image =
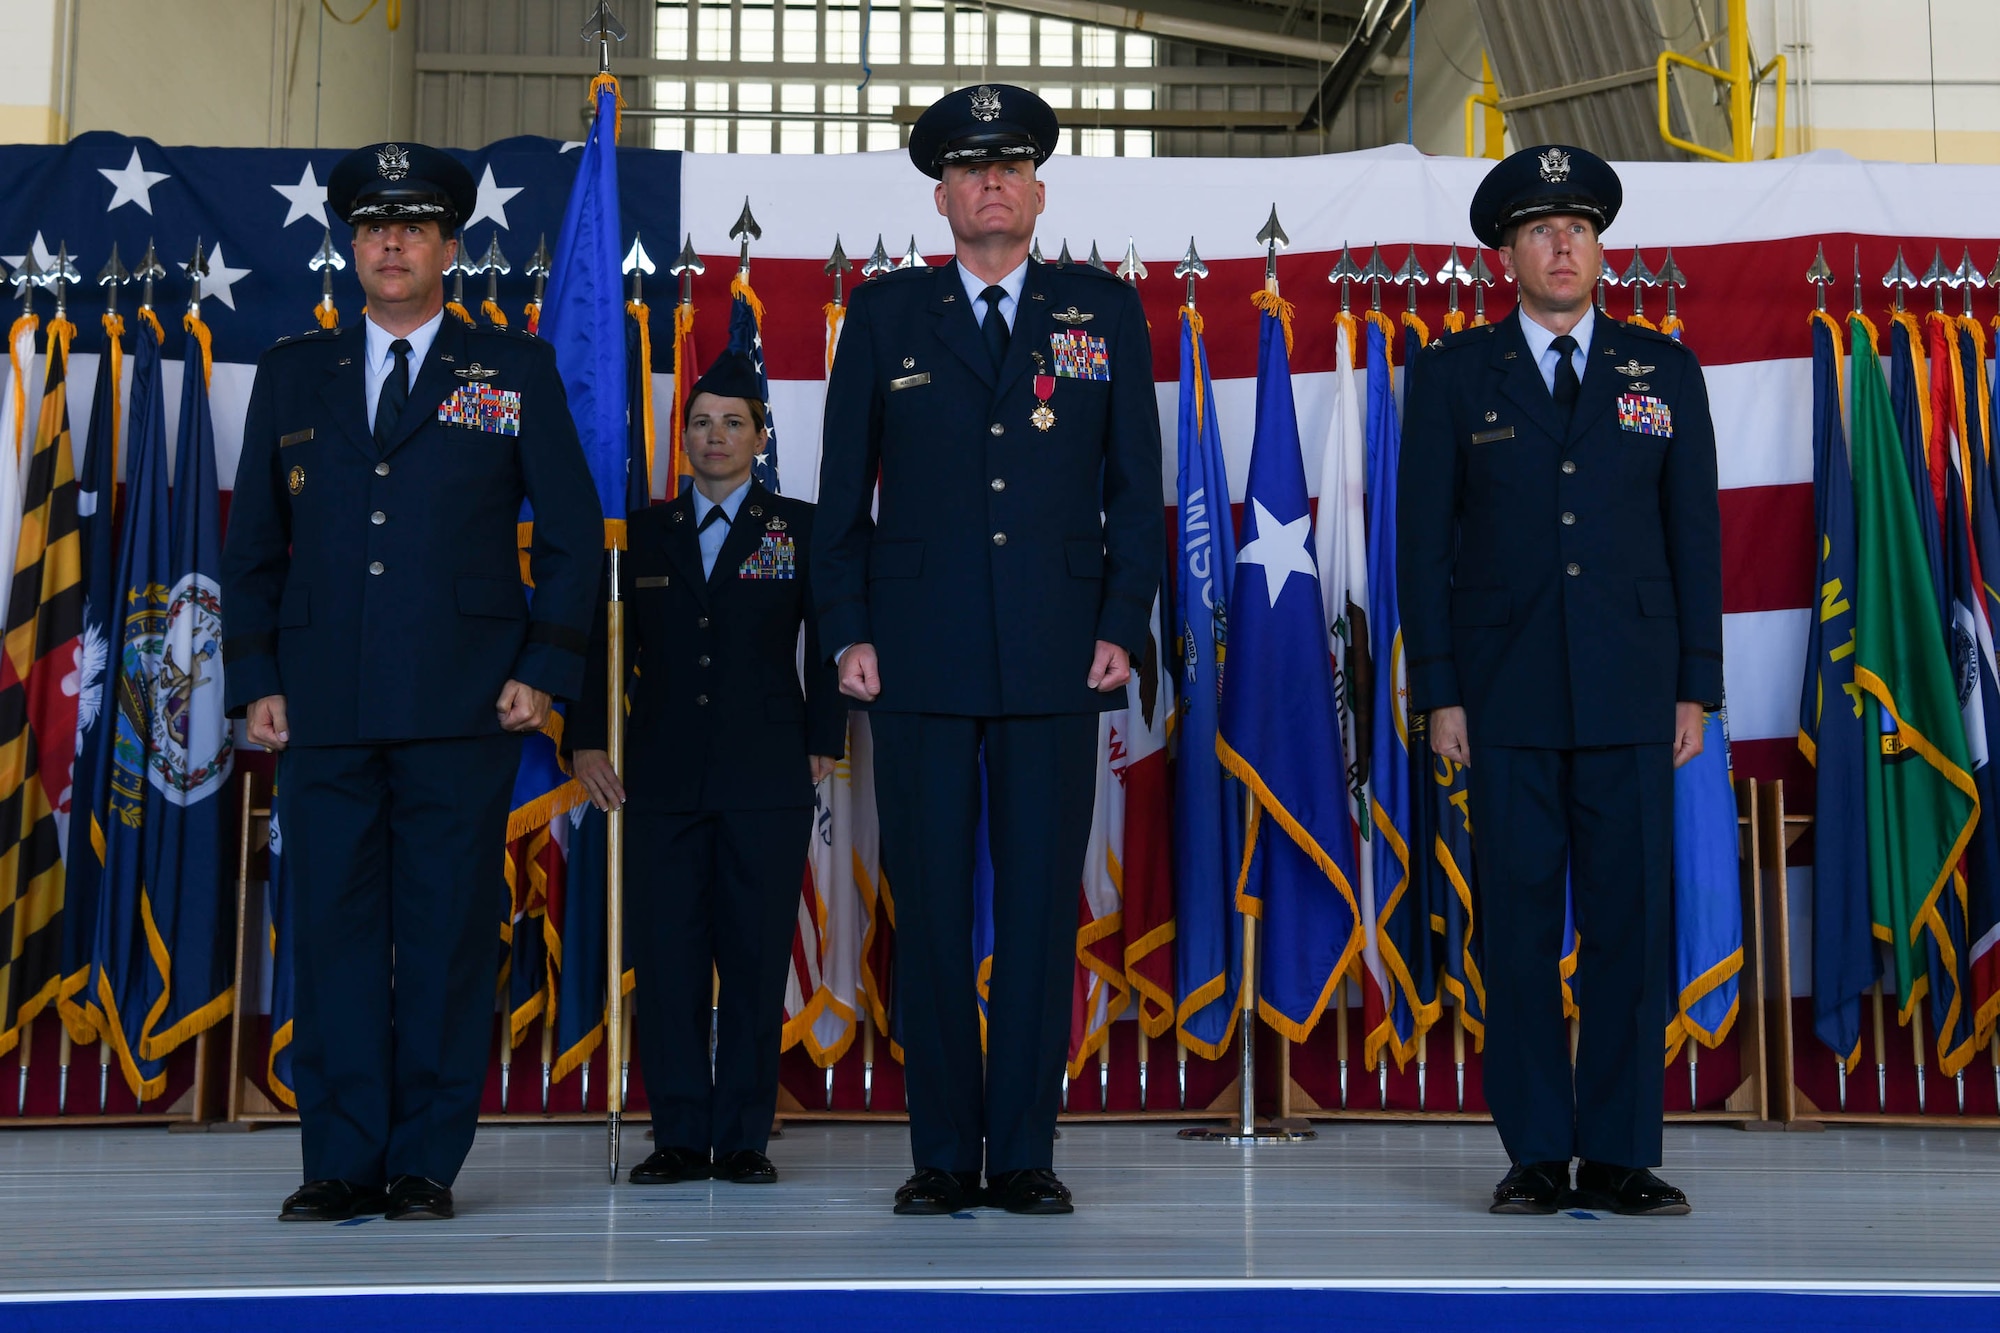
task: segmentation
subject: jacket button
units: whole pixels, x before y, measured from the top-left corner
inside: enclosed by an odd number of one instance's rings
[[[1004,479],[1000,478],[994,478],[990,483],[991,489],[996,492],[1003,492],[1006,488],[1006,483]]]
[[[391,473],[390,465],[385,461],[377,464],[374,470],[376,475],[385,477]]]
[[[373,561],[368,567],[368,571],[371,575],[375,575],[379,576],[385,572],[385,565],[380,561]]]
[[[1561,516],[1561,523],[1568,526],[1574,525],[1576,521],[1576,517],[1573,512],[1565,511]]]
[[[709,627],[710,623],[709,617],[702,616],[698,618],[696,623],[698,628],[705,629]]]
[[[1576,471],[1576,464],[1571,460],[1564,460],[1561,466],[1561,471],[1566,475],[1574,474]]]
[[[711,665],[711,656],[704,654],[697,657],[697,667],[706,668]]]
[[[989,427],[990,434],[997,437],[1004,434],[1004,424],[997,422],[993,422]]]
[[[995,546],[1004,547],[1007,542],[1007,535],[1003,532],[993,534],[992,541]]]
[[[1567,565],[1566,572],[1569,576],[1575,577],[1580,575],[1581,571],[1581,567],[1579,563],[1572,562]]]
[[[699,694],[696,698],[696,702],[698,706],[706,707],[709,703],[709,697],[705,694]]]
[[[381,525],[385,523],[387,517],[385,511],[377,510],[370,514],[370,522],[375,525]]]

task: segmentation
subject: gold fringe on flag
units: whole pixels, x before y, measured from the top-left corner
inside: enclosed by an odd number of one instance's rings
[[[650,308],[643,300],[627,302],[626,311],[636,320],[639,334],[641,416],[649,499],[652,482],[655,475],[656,427],[652,385],[652,352],[650,338]]]
[[[329,296],[314,306],[315,319],[321,328],[330,330],[339,328],[339,312]]]
[[[747,273],[740,269],[732,277],[729,290],[732,300],[739,297],[743,299],[751,310],[753,317],[760,332],[765,319],[765,311],[762,303],[751,284]]]
[[[201,345],[205,384],[212,385],[212,336],[209,328],[197,313],[191,311],[183,317],[183,328]]]
[[[693,378],[698,372],[694,365],[695,350],[693,341],[694,309],[691,303],[684,302],[676,306],[674,316],[673,379],[672,415],[670,422],[670,466],[665,481],[665,497],[670,500],[678,496],[682,477],[687,474],[684,453],[683,428],[685,408]]]
[[[1179,310],[1189,330],[1192,343],[1193,360],[1196,368],[1193,378],[1197,435],[1205,428],[1205,377],[1199,372],[1203,362],[1203,349],[1202,342],[1205,326],[1204,318],[1191,305],[1182,305]]]
[[[828,301],[823,307],[827,330],[825,346],[825,372],[830,376],[839,333],[844,321],[846,310],[844,305]]]
[[[1284,332],[1286,348],[1289,357],[1293,347],[1293,318],[1296,306],[1282,298],[1274,291],[1267,288],[1252,294],[1251,299],[1254,307],[1261,312],[1272,315],[1279,319]]]
[[[24,331],[31,334],[40,327],[39,317],[32,314],[24,314],[14,321],[8,334],[8,353],[12,371],[14,398],[17,405],[14,446],[17,460],[25,443],[27,412],[25,398],[28,367],[21,365],[14,350]]]
[[[482,301],[481,308],[482,312],[494,327],[505,328],[509,326],[509,322],[503,310],[495,300],[489,298]]]
[[[1417,333],[1419,346],[1427,346],[1431,340],[1429,328],[1415,312],[1406,311],[1401,314],[1401,323],[1406,327],[1414,329]]]
[[[1443,323],[1444,330],[1449,333],[1457,333],[1463,331],[1467,326],[1467,316],[1462,310],[1451,310],[1446,313]]]
[[[1667,336],[1678,338],[1684,330],[1684,322],[1676,315],[1670,314],[1662,320],[1657,331]]]
[[[445,303],[445,310],[458,318],[468,327],[477,327],[476,322],[465,306],[460,301],[452,300]]]
[[[531,301],[524,308],[525,331],[531,334],[538,334],[542,303],[538,301]]]

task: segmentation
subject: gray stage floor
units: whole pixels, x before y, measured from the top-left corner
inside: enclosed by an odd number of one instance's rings
[[[485,1128],[456,1190],[461,1214],[454,1223],[279,1226],[275,1207],[299,1176],[296,1131],[200,1135],[128,1130],[0,1132],[0,1226],[10,1258],[0,1269],[0,1295],[270,1287],[699,1282],[808,1284],[1057,1282],[1078,1286],[1267,1282],[1414,1287],[1573,1284],[1821,1287],[1980,1284],[1995,1278],[1995,1221],[2000,1218],[2000,1135],[1906,1130],[1754,1135],[1723,1128],[1670,1129],[1666,1175],[1689,1190],[1698,1211],[1686,1219],[1494,1218],[1482,1205],[1504,1162],[1488,1127],[1326,1126],[1317,1142],[1249,1148],[1179,1142],[1169,1127],[1067,1126],[1056,1163],[1081,1205],[1071,1219],[1018,1218],[985,1209],[966,1219],[897,1219],[888,1206],[908,1167],[901,1127],[796,1126],[772,1145],[782,1183],[763,1188],[708,1184],[644,1189],[604,1184],[602,1129],[578,1126]]]

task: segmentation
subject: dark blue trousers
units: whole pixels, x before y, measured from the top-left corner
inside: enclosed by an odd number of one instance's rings
[[[913,1158],[916,1166],[989,1174],[1050,1165],[1069,1035],[1081,878],[1091,823],[1098,717],[1093,714],[992,718],[877,712],[871,718],[884,867],[896,907],[896,1002],[901,1023]],[[986,766],[993,887],[994,956],[988,996],[984,1059],[973,956],[975,840],[979,816],[981,748]]]
[[[502,922],[508,909],[503,865],[506,824],[522,738],[500,735],[367,746],[294,748],[282,754],[278,771],[278,812],[296,887],[294,1074],[301,1120],[305,1178],[378,1184],[409,1173],[448,1184],[454,1180],[473,1141],[491,1048]]]
[[[1572,1157],[1632,1168],[1660,1164],[1664,1089],[1664,1034],[1669,1015],[1673,949],[1672,868],[1674,797],[1671,746],[1663,744],[1574,750],[1475,748],[1472,757],[1471,795],[1486,986],[1485,1094],[1504,1145],[1515,1163],[1566,1162]],[[1568,943],[1563,937],[1565,878],[1572,882],[1576,928],[1582,943],[1575,988],[1581,1019],[1573,1069],[1557,964]]]
[[[666,814],[627,806],[625,898],[631,925],[626,955],[636,970],[635,1040],[657,1146],[723,1154],[767,1148],[778,1096],[784,1001],[812,827],[812,807]],[[716,1029],[713,1065],[710,1057],[711,998]]]

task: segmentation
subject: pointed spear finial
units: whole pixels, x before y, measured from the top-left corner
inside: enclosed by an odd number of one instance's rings
[[[845,276],[853,270],[854,266],[845,254],[840,238],[837,234],[833,250],[823,270],[833,278],[833,305],[838,308],[844,305],[844,286]]]
[[[1857,313],[1864,310],[1864,295],[1863,280],[1859,262],[1859,243],[1853,246],[1853,269],[1852,310]],[[1997,260],[1995,272],[2000,274],[2000,261]]]
[[[66,319],[66,296],[68,286],[81,281],[81,276],[68,254],[65,240],[60,240],[57,254],[49,268],[44,273],[40,281],[54,292],[56,305],[54,319]]]
[[[105,290],[106,314],[116,317],[118,311],[118,288],[131,280],[131,274],[120,262],[117,244],[114,242],[109,260],[97,276],[97,282]]]
[[[24,257],[22,264],[14,271],[9,280],[13,285],[21,302],[24,316],[32,313],[34,292],[41,282],[42,270],[32,251]]]
[[[1208,267],[1199,255],[1196,246],[1195,239],[1192,235],[1186,253],[1176,266],[1174,276],[1185,279],[1187,283],[1186,305],[1191,310],[1196,307],[1196,281],[1208,277]]]
[[[330,311],[335,309],[333,291],[333,274],[346,268],[347,262],[333,243],[329,229],[324,232],[322,244],[309,262],[309,268],[322,274],[322,291],[320,309]]]
[[[1406,293],[1408,313],[1416,314],[1418,288],[1431,282],[1429,275],[1420,264],[1412,244],[1404,262],[1395,273],[1394,280],[1397,285],[1403,287]]]
[[[869,259],[864,264],[862,270],[864,281],[894,269],[895,265],[888,256],[882,235],[878,232],[878,239]]]
[[[1986,278],[1972,261],[1968,246],[1963,251],[1960,263],[1954,273],[1955,283],[1962,295],[1962,315],[1968,319],[1973,317],[1973,292],[1988,285]]]
[[[1495,285],[1495,276],[1484,260],[1483,250],[1475,247],[1471,269],[1471,282],[1473,287],[1475,302],[1475,320],[1483,323],[1485,318],[1484,293],[1486,288]]]
[[[1349,312],[1351,283],[1362,279],[1362,270],[1354,261],[1349,246],[1344,243],[1337,261],[1327,275],[1329,281],[1340,285],[1341,310],[1343,314]]]
[[[1073,262],[1068,244],[1065,238],[1056,262],[1060,266],[1071,266]]]
[[[154,242],[149,236],[149,241],[138,267],[131,272],[133,280],[140,282],[142,286],[140,308],[149,311],[153,308],[155,282],[166,276],[166,270],[157,257]]]
[[[1644,293],[1646,288],[1656,284],[1657,276],[1645,263],[1641,250],[1635,246],[1631,263],[1617,281],[1622,285],[1632,290],[1633,316],[1644,318]]]
[[[730,239],[740,239],[739,272],[748,274],[750,267],[750,245],[752,240],[761,239],[762,230],[752,214],[749,198],[746,194],[741,212],[728,233]]]
[[[203,298],[202,285],[210,271],[201,239],[197,237],[194,254],[191,260],[182,265],[192,284],[189,303],[189,312],[199,318],[200,312],[200,303]]]
[[[2000,290],[2000,257],[1996,257],[1996,261],[1993,267],[1986,275],[1986,285]]]
[[[1906,263],[1901,245],[1898,245],[1894,263],[1889,271],[1883,276],[1882,284],[1894,292],[1894,308],[1897,313],[1904,311],[1904,289],[1919,286],[1918,279]]]
[[[1945,288],[1957,286],[1954,272],[1946,268],[1943,261],[1941,246],[1935,246],[1933,259],[1922,280],[1922,284],[1932,292],[1934,301],[1934,312],[1943,313]]]
[[[676,260],[669,268],[669,273],[680,280],[680,305],[692,306],[692,284],[694,276],[705,273],[705,263],[693,249],[690,232],[686,234],[683,247]]]
[[[1806,276],[1806,280],[1816,288],[1816,309],[1824,314],[1826,308],[1827,289],[1835,277],[1826,260],[1823,243],[1816,248],[1816,257]]]
[[[1031,245],[1030,258],[1037,264],[1042,264],[1046,262],[1039,244],[1039,237],[1037,236]],[[1996,267],[2000,267],[2000,261],[1996,261]]]
[[[1383,261],[1379,244],[1372,248],[1370,259],[1361,271],[1360,277],[1369,283],[1371,311],[1379,312],[1381,308],[1381,284],[1394,278],[1391,271]]]
[[[477,269],[486,275],[486,301],[494,306],[498,306],[498,278],[511,272],[511,264],[499,246],[497,227],[492,234],[488,247],[477,264]]]
[[[1128,235],[1128,248],[1117,270],[1117,275],[1128,282],[1135,283],[1149,277],[1149,271],[1139,256],[1134,239]]]
[[[551,259],[546,244],[546,236],[543,232],[538,237],[537,247],[524,270],[524,274],[533,281],[533,304],[539,306],[543,297],[546,282],[551,270]]]
[[[1267,221],[1254,238],[1266,247],[1266,267],[1265,282],[1267,290],[1275,292],[1277,288],[1277,273],[1276,258],[1279,251],[1289,247],[1289,239],[1280,222],[1273,202]]]
[[[607,0],[599,0],[595,10],[582,28],[581,35],[585,40],[598,42],[599,73],[608,73],[610,68],[610,48],[612,41],[624,41],[628,35],[627,31],[614,14]]]
[[[445,271],[453,280],[451,301],[463,309],[464,303],[464,280],[469,275],[477,275],[478,269],[465,247],[461,245]]]
[[[912,233],[908,246],[904,255],[897,265],[899,269],[928,266],[920,251]]]
[[[1089,256],[1085,262],[1090,266],[1101,271],[1109,271],[1108,267],[1101,257],[1097,243],[1093,239]]]
[[[630,277],[629,300],[635,303],[643,302],[643,277],[656,272],[656,267],[643,245],[641,238],[635,233],[632,245],[622,260],[622,271]]]
[[[1667,317],[1677,319],[1677,290],[1688,285],[1688,279],[1674,260],[1672,249],[1667,247],[1661,267],[1656,272],[1656,285],[1665,286],[1667,295]]]
[[[1455,313],[1460,310],[1460,287],[1471,283],[1473,275],[1460,258],[1457,246],[1453,242],[1446,262],[1435,274],[1436,280],[1447,288],[1449,312]]]

